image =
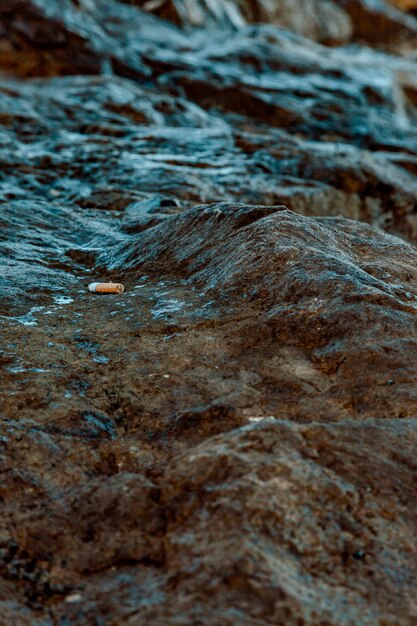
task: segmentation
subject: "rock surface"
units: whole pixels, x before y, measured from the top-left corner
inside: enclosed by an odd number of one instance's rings
[[[408,11],[411,12],[417,10],[417,1],[415,0],[390,0],[391,4],[404,11]]]
[[[1,330],[0,461],[0,626],[192,626],[412,626],[417,623],[416,461],[417,303],[417,73],[413,6],[372,0],[346,0],[306,3],[302,12],[297,2],[116,2],[112,0],[3,0],[0,7],[0,254]],[[125,283],[125,294],[114,297],[87,293],[88,282],[113,279]]]
[[[338,44],[353,40],[365,41],[382,48],[401,50],[410,52],[416,49],[417,21],[403,12],[414,12],[417,8],[416,0],[304,0],[301,11],[299,0],[277,0],[270,2],[263,0],[240,0],[236,2],[229,0],[160,0],[125,0],[125,2],[141,7],[144,11],[152,13],[178,24],[182,23],[190,26],[207,27],[220,26],[230,28],[238,28],[247,23],[269,23],[286,27],[298,34],[326,44]]]

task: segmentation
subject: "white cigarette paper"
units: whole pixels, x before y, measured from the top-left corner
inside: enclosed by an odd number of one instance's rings
[[[97,293],[103,293],[120,294],[124,292],[124,286],[119,283],[100,283],[97,282],[89,284],[88,289],[90,292]]]

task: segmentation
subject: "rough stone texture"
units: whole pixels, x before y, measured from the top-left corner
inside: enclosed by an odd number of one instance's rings
[[[296,0],[278,0],[274,2],[262,0],[240,0],[236,2],[228,0],[164,0],[155,2],[151,0],[123,0],[128,4],[134,5],[175,23],[201,27],[207,27],[220,26],[224,28],[238,28],[247,23],[253,22],[257,23],[266,22],[278,25],[284,26],[297,33],[323,42],[334,43],[347,40],[352,34],[352,28],[348,14],[332,0],[305,0],[302,12]]]
[[[277,2],[273,4],[191,3],[121,3],[110,0],[3,0],[0,7],[0,293],[0,390],[0,626],[414,626],[417,622],[416,466],[417,298],[417,71],[413,47],[416,19],[378,0],[314,3]],[[88,294],[89,281],[118,280],[127,286],[121,297]],[[207,29],[191,29],[195,16],[203,16]],[[244,25],[262,18],[271,24]],[[186,28],[159,19],[153,11]]]
[[[417,21],[414,16],[404,13],[395,6],[384,0],[338,0],[339,4],[345,9],[354,25],[353,34],[353,39],[384,49],[400,51],[406,54],[413,54],[416,49]]]
[[[415,50],[417,38],[417,22],[413,17],[404,15],[401,11],[412,12],[417,8],[416,0],[303,0],[302,9],[298,0],[240,0],[236,3],[228,0],[124,0],[129,4],[139,6],[144,10],[177,23],[201,27],[210,27],[217,26],[239,28],[244,24],[266,22],[286,27],[298,34],[328,44],[342,43],[351,40],[365,41],[382,48],[401,50],[408,53]]]

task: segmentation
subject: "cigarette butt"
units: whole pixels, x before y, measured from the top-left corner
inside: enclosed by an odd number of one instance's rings
[[[88,287],[88,291],[96,293],[103,293],[120,294],[124,292],[124,285],[119,283],[91,283]]]

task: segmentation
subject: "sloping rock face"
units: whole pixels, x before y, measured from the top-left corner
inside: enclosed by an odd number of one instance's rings
[[[297,0],[210,0],[161,0],[156,2],[145,0],[123,0],[140,7],[145,11],[153,13],[176,23],[184,23],[191,26],[208,27],[238,28],[247,23],[265,22],[283,26],[298,34],[323,43],[332,45],[355,41],[366,42],[383,49],[411,53],[416,50],[417,32],[417,23],[413,16],[417,8],[416,0],[304,0],[302,10]]]
[[[346,42],[353,34],[351,20],[347,12],[331,0],[305,0],[302,12],[294,0],[281,0],[277,2],[248,1],[235,3],[226,1],[222,2],[189,2],[173,1],[155,4],[138,0],[131,0],[130,4],[136,4],[146,10],[177,23],[184,23],[188,25],[203,27],[218,26],[238,28],[247,23],[271,23],[286,27],[300,35],[306,36],[318,41],[330,43]]]
[[[0,626],[191,626],[412,626],[417,623],[416,465],[417,299],[417,69],[413,45],[417,23],[411,4],[364,0],[294,3],[116,2],[112,0],[3,0],[0,7],[0,290],[1,364],[0,425]],[[87,291],[88,283],[103,280],[124,282],[125,294],[104,297]]]
[[[415,12],[417,8],[416,0],[304,0],[302,10],[297,0],[277,0],[270,2],[263,0],[241,0],[236,3],[229,0],[196,1],[192,0],[165,0],[154,2],[147,0],[124,0],[125,2],[141,7],[144,11],[153,13],[172,22],[202,27],[210,27],[217,26],[238,28],[247,23],[270,23],[286,27],[298,34],[326,44],[338,44],[353,40],[365,41],[381,48],[412,52],[416,45],[416,21],[403,12]]]

